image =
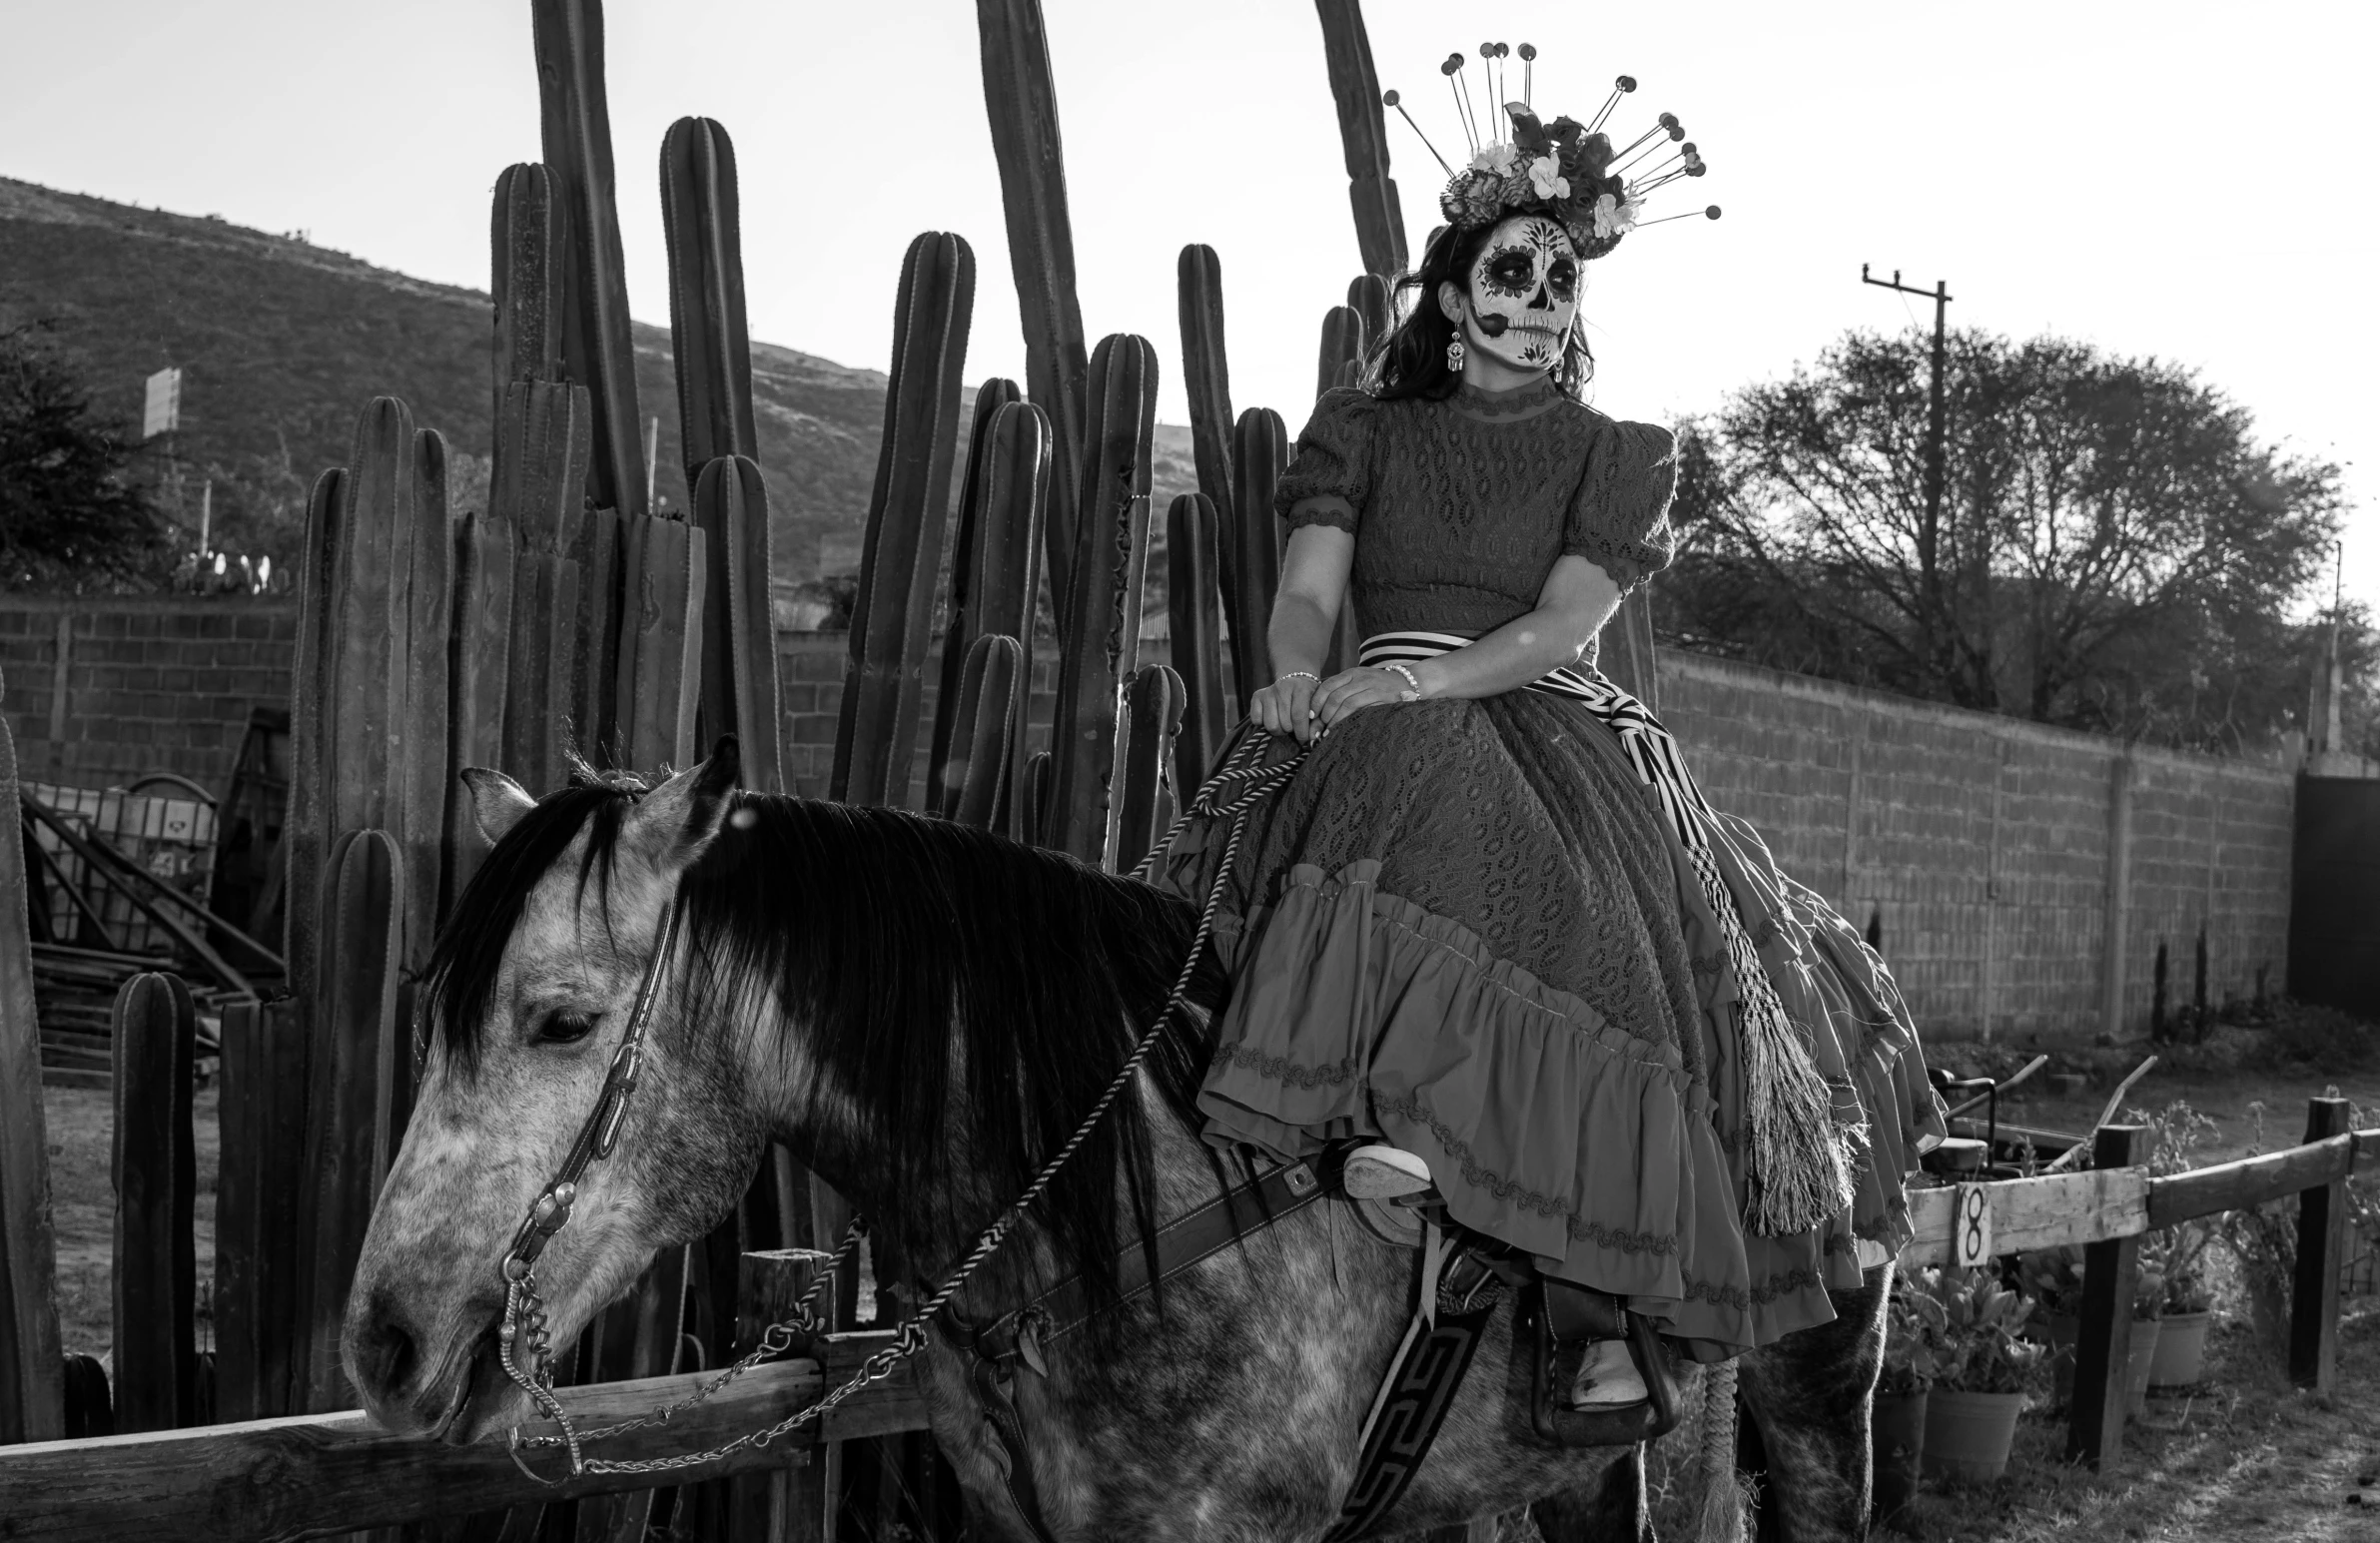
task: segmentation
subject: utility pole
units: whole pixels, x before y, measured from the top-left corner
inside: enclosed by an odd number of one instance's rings
[[[1921,533],[1921,560],[1928,575],[1938,572],[1938,549],[1946,476],[1947,407],[1946,402],[1947,305],[1951,299],[1943,280],[1931,291],[1903,285],[1899,269],[1890,282],[1871,278],[1870,265],[1863,264],[1862,283],[1906,294],[1932,297],[1935,302],[1935,324],[1931,375],[1928,455],[1925,486],[1926,514]]]

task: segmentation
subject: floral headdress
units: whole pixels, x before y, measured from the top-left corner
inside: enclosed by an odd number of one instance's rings
[[[1465,57],[1455,52],[1442,64],[1473,155],[1466,169],[1456,171],[1421,137],[1450,178],[1439,198],[1443,218],[1459,231],[1478,230],[1515,214],[1541,214],[1562,223],[1581,259],[1606,256],[1632,228],[1664,222],[1639,219],[1647,196],[1676,179],[1703,176],[1707,165],[1673,113],[1661,113],[1653,127],[1617,151],[1602,127],[1621,98],[1637,89],[1634,77],[1622,75],[1594,120],[1584,125],[1565,115],[1543,123],[1530,105],[1536,49],[1525,42],[1517,48],[1525,68],[1522,98],[1503,102],[1511,133],[1507,139],[1485,139],[1470,95]],[[1504,43],[1480,45],[1488,89],[1502,97],[1502,62],[1514,51]],[[1383,93],[1383,105],[1396,108],[1418,135],[1420,131],[1394,90]],[[1720,218],[1718,205],[1665,218]]]

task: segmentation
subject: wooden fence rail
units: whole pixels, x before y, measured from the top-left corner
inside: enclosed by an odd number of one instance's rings
[[[500,1437],[460,1446],[397,1437],[349,1412],[0,1448],[0,1538],[123,1543],[182,1538],[303,1538],[640,1488],[650,1476],[591,1476],[548,1487],[515,1468]],[[2181,1174],[2152,1177],[2134,1162],[2075,1173],[1923,1190],[1912,1196],[1917,1235],[1900,1256],[1910,1266],[1953,1261],[1963,1193],[1983,1191],[1992,1254],[2079,1243],[2089,1250],[2070,1443],[2096,1465],[2118,1453],[2131,1282],[2140,1236],[2151,1227],[2298,1194],[2330,1196],[2358,1164],[2380,1161],[2380,1131],[2344,1132],[2344,1101],[2313,1100],[2310,1128],[2340,1128],[2294,1149]],[[763,1365],[670,1422],[595,1451],[609,1458],[681,1456],[765,1427],[849,1378],[890,1336],[885,1331],[829,1335],[815,1356]],[[834,1443],[926,1429],[926,1399],[905,1369],[851,1397],[823,1422],[764,1450],[747,1449],[672,1477],[681,1482],[790,1470],[821,1460]],[[2335,1343],[2339,1252],[2306,1243],[2309,1226],[2333,1235],[2341,1205],[2301,1210],[2298,1301],[2319,1317],[2293,1324],[2292,1373],[2309,1386],[2326,1386],[2336,1375],[2329,1360],[2297,1366],[2296,1342]],[[560,1389],[563,1405],[582,1423],[617,1420],[685,1395],[703,1379],[697,1373]],[[2105,1127],[2094,1143],[2101,1157],[2146,1157],[2140,1128]],[[549,1453],[532,1465],[551,1475],[559,1462]],[[766,1271],[747,1270],[747,1293]],[[2304,1284],[2327,1276],[2328,1293]]]

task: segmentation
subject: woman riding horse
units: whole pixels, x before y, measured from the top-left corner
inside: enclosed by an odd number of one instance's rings
[[[1564,118],[1544,127],[1515,103],[1512,144],[1491,145],[1449,186],[1403,322],[1373,350],[1363,386],[1325,394],[1275,495],[1290,534],[1268,636],[1275,678],[1252,696],[1254,722],[1311,747],[1292,785],[1246,832],[1217,944],[1235,985],[1200,1101],[1210,1142],[1296,1158],[1353,1139],[1345,1182],[1351,1194],[1418,1199],[1458,1226],[1532,1256],[1545,1277],[1616,1296],[1708,1361],[1832,1318],[1828,1295],[1908,1238],[1902,1177],[1943,1125],[1904,1009],[1879,959],[1819,897],[1782,876],[1752,830],[1709,809],[1658,721],[1594,670],[1597,634],[1628,590],[1670,562],[1675,443],[1666,429],[1607,417],[1579,399],[1592,363],[1578,329],[1583,264],[1614,249],[1635,217],[1605,139]],[[1646,1396],[1621,1339],[1603,1339],[1586,1355],[1572,1398],[1585,1406]],[[1168,856],[1171,883],[1204,895],[1219,833],[1194,825]],[[1341,606],[1351,600],[1366,636],[1359,664],[1324,676]]]

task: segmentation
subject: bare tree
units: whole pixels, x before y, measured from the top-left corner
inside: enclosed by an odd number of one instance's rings
[[[2305,659],[2307,639],[2287,619],[2325,569],[2343,507],[2337,468],[2257,444],[2249,415],[2182,369],[2048,337],[2019,344],[1974,332],[1953,335],[1948,366],[1947,487],[1939,523],[1926,519],[1927,339],[1853,334],[1790,380],[1746,388],[1685,433],[1678,514],[1690,540],[1677,577],[1659,592],[1668,624],[1709,646],[1771,663],[2044,721],[2192,743],[2243,743],[2267,736],[2304,705],[2279,679]]]

